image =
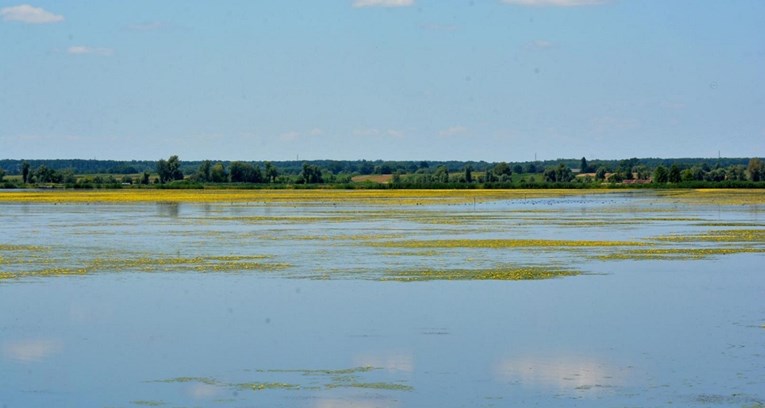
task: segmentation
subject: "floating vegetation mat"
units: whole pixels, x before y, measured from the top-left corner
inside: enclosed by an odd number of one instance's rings
[[[658,241],[671,242],[736,242],[759,243],[765,244],[765,229],[727,229],[725,230],[715,230],[697,234],[682,235],[678,234],[663,236],[656,238]]]
[[[219,380],[208,377],[181,377],[149,381],[156,383],[198,383],[217,387],[235,389],[241,391],[249,391],[260,392],[268,390],[280,390],[287,391],[310,390],[317,391],[341,388],[349,388],[388,391],[412,391],[413,387],[409,385],[403,380],[399,379],[392,381],[379,381],[385,377],[391,377],[390,373],[383,369],[369,366],[342,369],[286,369],[256,370],[254,375],[257,381],[243,382],[232,382]]]
[[[706,205],[765,205],[765,190],[759,189],[697,189],[693,190],[660,190],[655,193],[661,197],[670,198],[684,203]]]
[[[619,247],[642,246],[648,245],[647,243],[635,241],[604,241],[582,240],[557,240],[535,239],[452,239],[448,240],[422,240],[392,241],[373,243],[368,244],[372,246],[399,248],[495,248],[499,249],[508,248],[553,248],[562,249],[576,247]]]
[[[98,273],[131,272],[157,273],[168,272],[186,272],[209,273],[258,271],[258,272],[281,271],[291,267],[289,263],[271,262],[264,261],[269,257],[263,255],[234,256],[180,257],[158,257],[118,258],[95,258],[84,261],[81,265],[67,266],[48,266],[51,264],[73,262],[69,260],[58,260],[54,258],[42,259],[30,263],[28,258],[22,257],[11,258],[7,257],[0,258],[0,281],[5,280],[38,277],[45,277],[83,275]]]
[[[621,252],[592,256],[591,259],[604,260],[687,260],[704,259],[714,256],[747,253],[765,253],[765,248],[656,248],[652,249],[630,250]]]
[[[381,280],[412,282],[417,281],[446,280],[537,280],[579,275],[583,273],[575,270],[556,269],[540,266],[507,266],[488,269],[417,269],[398,271],[389,271]]]

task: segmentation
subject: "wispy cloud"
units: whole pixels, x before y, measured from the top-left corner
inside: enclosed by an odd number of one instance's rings
[[[161,30],[167,28],[168,26],[166,23],[154,21],[155,22],[146,22],[131,24],[125,27],[129,30],[136,31],[152,31]]]
[[[354,129],[352,132],[353,136],[359,137],[376,138],[384,137],[397,138],[402,138],[406,135],[404,131],[395,129],[391,129],[383,130],[375,128],[362,128],[360,129]]]
[[[414,4],[414,0],[355,0],[353,3],[353,7],[358,7],[356,8],[365,7],[402,7],[411,6]]]
[[[458,30],[458,26],[454,24],[446,24],[430,23],[426,23],[419,26],[424,30],[431,31],[435,31],[452,32]]]
[[[547,40],[538,39],[527,43],[527,48],[541,50],[555,48],[556,44]]]
[[[0,15],[4,21],[16,21],[31,24],[42,24],[59,22],[64,20],[63,16],[55,14],[38,7],[34,7],[27,4],[22,4],[22,5],[7,7],[0,9]]]
[[[109,48],[92,47],[80,45],[67,48],[67,53],[73,55],[88,55],[107,56],[111,56],[114,54],[114,50]]]
[[[610,0],[502,0],[503,3],[508,4],[524,6],[547,6],[564,7],[585,6],[598,5],[607,3]]]
[[[450,137],[460,135],[467,133],[469,129],[463,126],[453,126],[446,129],[439,131],[439,136],[444,137]]]

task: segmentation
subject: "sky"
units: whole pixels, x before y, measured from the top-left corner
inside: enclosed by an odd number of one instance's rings
[[[0,0],[0,159],[80,159],[154,160],[176,154],[183,160],[288,160],[337,159],[522,161],[563,158],[614,159],[637,157],[765,157],[765,0],[277,0],[248,1],[130,0],[66,0],[22,2]]]

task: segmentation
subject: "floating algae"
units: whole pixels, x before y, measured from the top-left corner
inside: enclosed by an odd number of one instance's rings
[[[500,249],[505,248],[558,248],[562,249],[574,247],[615,247],[646,246],[645,242],[627,241],[568,240],[530,239],[450,239],[448,240],[421,240],[399,241],[390,241],[367,244],[373,246],[399,248],[496,248]]]
[[[540,266],[502,266],[488,269],[418,269],[389,271],[380,279],[382,280],[407,282],[441,280],[538,280],[580,275],[580,271],[561,269],[552,269],[548,267]]]
[[[622,252],[592,256],[589,258],[600,260],[694,260],[703,259],[718,255],[725,255],[747,253],[765,253],[765,248],[667,248],[653,248],[655,249],[635,250],[627,250]]]
[[[281,378],[266,378],[270,381],[257,381],[232,383],[221,381],[208,377],[180,377],[150,381],[157,383],[190,383],[195,382],[215,386],[231,388],[239,390],[261,391],[270,390],[288,390],[286,391],[331,389],[340,388],[358,388],[389,391],[412,391],[413,387],[405,384],[401,381],[394,382],[374,381],[363,381],[360,377],[383,369],[367,366],[342,369],[267,369],[255,370],[260,377],[273,377],[295,375],[312,378],[308,384],[292,381],[285,381]]]

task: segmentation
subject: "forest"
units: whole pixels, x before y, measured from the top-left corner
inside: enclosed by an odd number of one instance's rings
[[[518,162],[454,161],[314,160],[308,161],[183,161],[174,154],[168,158],[154,161],[76,160],[0,160],[0,186],[7,188],[210,188],[508,188],[611,188],[626,187],[675,188],[722,187],[726,188],[763,187],[765,176],[765,161],[760,158],[635,158],[616,160],[566,159]]]

